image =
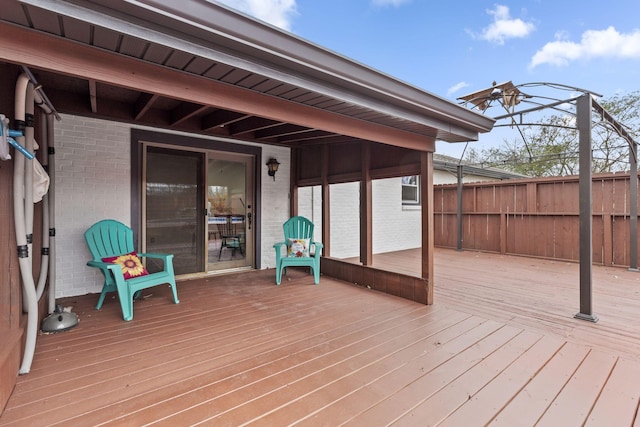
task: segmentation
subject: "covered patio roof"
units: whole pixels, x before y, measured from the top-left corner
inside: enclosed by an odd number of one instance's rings
[[[0,61],[29,66],[58,111],[205,134],[228,136],[265,143],[293,146],[317,142],[327,143],[365,140],[425,151],[434,151],[436,139],[452,142],[476,140],[479,133],[490,131],[493,120],[276,28],[235,12],[221,5],[202,0],[184,0],[177,6],[154,0],[112,2],[105,0],[56,1],[48,0],[10,0],[0,10]]]

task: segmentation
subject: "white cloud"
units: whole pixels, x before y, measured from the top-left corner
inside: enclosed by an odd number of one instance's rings
[[[372,4],[375,6],[382,6],[380,7],[389,6],[394,6],[396,7],[410,2],[412,0],[372,0]]]
[[[485,11],[490,15],[493,15],[494,21],[489,26],[485,27],[479,35],[473,36],[490,42],[502,45],[506,39],[515,38],[521,38],[525,37],[535,30],[535,25],[530,22],[525,22],[519,18],[515,19],[511,18],[508,6],[496,4],[494,9]]]
[[[245,13],[270,24],[286,30],[290,30],[292,17],[296,14],[296,0],[216,0],[222,3],[241,12]]]
[[[566,34],[556,34],[556,41],[547,43],[542,49],[538,50],[532,58],[530,66],[532,68],[542,64],[549,64],[559,66],[566,66],[571,61],[581,59],[604,58],[635,59],[640,59],[640,30],[635,30],[630,33],[619,33],[614,27],[610,26],[605,30],[590,30],[583,32],[580,43],[566,40]]]
[[[464,82],[460,82],[455,85],[451,87],[447,90],[447,95],[451,95],[466,87],[470,86],[469,85],[468,83],[463,81]]]

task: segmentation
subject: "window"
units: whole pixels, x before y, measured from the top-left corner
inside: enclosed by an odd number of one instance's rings
[[[402,205],[411,205],[416,206],[420,205],[420,177],[416,175],[402,177]]]

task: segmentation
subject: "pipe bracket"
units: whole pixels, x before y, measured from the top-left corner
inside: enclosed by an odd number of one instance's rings
[[[26,245],[21,245],[17,246],[18,257],[21,258],[28,258],[29,256],[28,246]]]
[[[31,128],[35,126],[35,115],[30,113],[26,113],[25,116],[25,123],[26,127],[30,127]]]
[[[23,133],[26,126],[26,122],[23,120],[16,119],[13,123],[14,123],[15,130],[19,131],[19,132]]]

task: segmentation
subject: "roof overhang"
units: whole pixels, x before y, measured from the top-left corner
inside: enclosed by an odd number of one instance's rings
[[[427,149],[433,145],[419,142],[440,140],[452,142],[478,140],[478,133],[491,131],[493,120],[273,27],[219,5],[202,0],[184,0],[176,3],[151,0],[130,1],[86,0],[65,1],[43,0],[8,1],[0,12],[0,20],[10,23],[5,32],[15,26],[46,36],[47,43],[36,54],[9,52],[9,42],[4,42],[2,59],[57,72],[65,72],[51,63],[35,58],[54,44],[64,41],[75,48],[68,55],[80,60],[75,51],[97,51],[103,56],[148,66],[151,74],[160,69],[179,73],[181,82],[191,77],[191,84],[201,84],[212,89],[257,96],[289,107],[275,110],[269,115],[227,104],[225,99],[186,97],[173,93],[158,93],[143,87],[137,88],[154,96],[170,97],[219,109],[228,108],[233,111],[272,120],[271,127],[289,124],[331,139],[339,135],[398,145],[404,139],[411,141],[406,147]],[[88,77],[107,84],[123,84],[105,75]],[[265,143],[295,142],[295,138],[266,138]],[[69,67],[66,72],[79,79],[87,74]],[[354,133],[344,129],[362,126],[372,132]],[[308,121],[310,115],[324,118],[313,123]],[[66,46],[61,42],[58,54],[63,55]],[[296,110],[304,111],[298,116],[289,114]]]

